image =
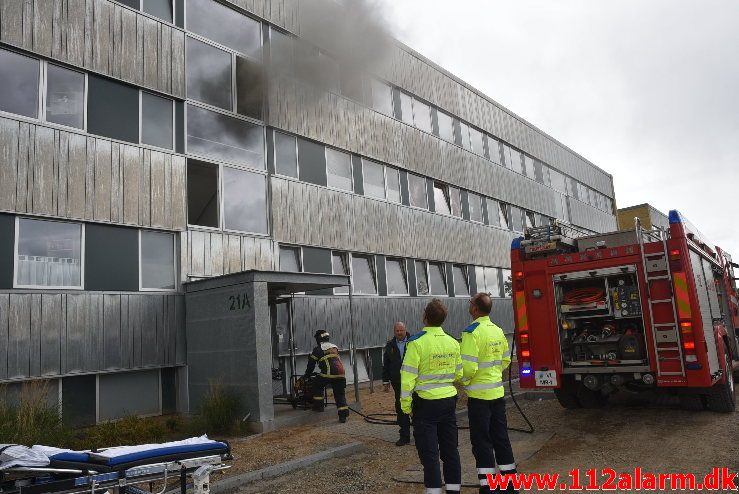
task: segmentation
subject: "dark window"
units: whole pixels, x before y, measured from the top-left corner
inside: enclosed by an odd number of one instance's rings
[[[330,274],[333,272],[332,265],[331,251],[326,249],[311,247],[302,247],[303,265],[303,271],[309,273],[315,273]]]
[[[88,224],[85,229],[85,289],[93,291],[139,291],[138,273],[139,269],[139,230],[131,228],[104,225]],[[110,261],[115,258],[115,262]]]
[[[471,150],[471,143],[470,139],[469,126],[463,122],[460,122],[460,128],[461,146],[467,150]]]
[[[417,291],[418,295],[429,295],[428,273],[428,269],[426,261],[415,261],[415,271],[417,286]]]
[[[134,143],[139,143],[139,89],[91,74],[88,74],[88,132],[98,135]]]
[[[187,137],[188,153],[197,154],[220,160],[262,169],[264,168],[264,132],[263,127],[251,123],[194,106],[188,104]]]
[[[341,252],[332,252],[332,273],[342,275],[349,275],[349,271],[348,254]],[[334,288],[334,294],[349,294],[349,286],[343,286]]]
[[[8,51],[0,49],[0,98],[0,110],[34,118],[38,118],[39,96],[38,98],[40,64],[39,60]]]
[[[46,121],[81,129],[84,129],[84,121],[85,101],[84,97],[85,87],[85,74],[51,64],[47,64],[47,69],[46,116]]]
[[[457,217],[463,217],[462,208],[461,195],[460,190],[454,187],[449,187],[449,191],[451,208],[451,214]]]
[[[326,151],[323,145],[310,141],[304,139],[298,138],[298,146],[299,174],[300,180],[318,185],[327,186],[326,163]]]
[[[285,134],[278,132],[274,132],[275,146],[275,173],[296,178],[298,177],[297,152],[297,144],[295,136]]]
[[[501,202],[499,205],[499,226],[505,229],[510,229],[509,213],[509,209],[507,204]]]
[[[4,214],[0,214],[0,289],[10,289],[13,285],[13,268],[14,254],[15,232],[15,216]]]
[[[523,166],[521,152],[513,148],[506,146],[507,153],[507,157],[510,156],[510,160],[508,166],[510,168],[517,173],[523,174]]]
[[[243,232],[268,233],[266,179],[264,175],[223,166],[223,204],[224,228]]]
[[[177,368],[163,368],[161,371],[162,405],[162,414],[172,414],[177,412]]]
[[[382,199],[386,198],[385,194],[386,192],[385,185],[384,166],[378,163],[363,159],[363,186],[364,194],[369,197],[373,197]]]
[[[428,209],[427,183],[425,178],[420,176],[408,173],[408,180],[410,196],[410,205],[419,208]]]
[[[242,57],[236,57],[236,73],[237,113],[259,120],[263,120],[263,98],[265,87],[265,82],[262,65]]]
[[[361,103],[365,102],[365,80],[362,73],[353,66],[343,65],[340,68],[340,90],[342,95],[348,98]]]
[[[140,255],[141,275],[141,289],[175,290],[175,260],[174,249],[175,241],[174,234],[170,233],[149,231],[141,231],[141,251]]]
[[[142,0],[142,11],[168,22],[173,22],[173,13],[171,0]]]
[[[512,298],[512,284],[511,269],[501,269],[502,275],[503,290],[502,293],[504,297],[508,298]]]
[[[173,136],[173,123],[174,125],[173,112],[174,106],[172,100],[145,92],[141,92],[141,105],[142,112],[141,121],[141,143],[172,150],[174,145]]]
[[[446,275],[443,263],[438,263],[430,262],[428,267],[429,271],[430,289],[430,294],[435,295],[447,295]]]
[[[478,155],[483,156],[484,154],[483,136],[482,132],[472,127],[469,128],[472,151]]]
[[[42,220],[19,218],[18,223],[18,242],[16,263],[16,286],[70,288],[82,288],[82,224]]]
[[[434,182],[433,186],[434,190],[434,204],[436,212],[449,215],[451,212],[451,207],[449,193],[449,187],[443,183]]]
[[[405,261],[401,259],[386,259],[386,266],[387,290],[388,295],[408,295],[408,283],[405,268]]]
[[[97,385],[97,375],[91,375],[75,376],[62,378],[62,415],[65,425],[72,427],[78,427],[86,425],[93,425],[96,423],[97,395],[96,391]]]
[[[257,21],[223,5],[213,0],[188,0],[186,14],[187,29],[204,37],[254,58],[261,59],[261,24]]]
[[[459,265],[453,265],[454,285],[454,292],[455,296],[469,296],[469,288],[468,271],[467,266]]]
[[[536,224],[534,214],[533,212],[526,211],[524,216],[525,220],[525,227],[528,228],[532,228],[537,225]]]
[[[228,110],[233,110],[232,91],[232,54],[195,39],[187,37],[186,46],[187,51],[186,72],[187,97],[204,103]]]
[[[518,232],[523,232],[523,216],[522,211],[520,208],[513,206],[510,207],[511,211],[511,230]]]
[[[300,247],[290,247],[280,246],[279,251],[279,255],[280,271],[285,272],[301,272],[300,251]]]
[[[493,162],[497,164],[501,164],[500,147],[499,141],[492,137],[493,136],[487,135],[488,147],[488,151],[489,159]]]
[[[193,160],[188,160],[187,177],[188,224],[217,228],[219,227],[218,172],[218,166]]]
[[[352,281],[354,288],[354,293],[358,294],[377,295],[377,288],[376,277],[374,267],[374,257],[359,255],[352,255]]]
[[[468,195],[468,201],[470,217],[471,221],[482,223],[483,222],[481,196],[477,194],[469,192]]]
[[[140,8],[140,1],[142,0],[119,0],[120,2],[121,3],[137,10],[141,9]]]
[[[275,72],[287,74],[291,74],[293,67],[293,38],[274,29],[270,29],[270,66]]]

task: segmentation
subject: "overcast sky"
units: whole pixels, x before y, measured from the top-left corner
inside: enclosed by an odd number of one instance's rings
[[[648,202],[666,213],[670,209],[679,209],[711,240],[739,257],[739,234],[732,221],[739,202],[734,196],[739,173],[739,2],[728,0],[486,0],[378,0],[393,35],[560,141],[614,176],[617,205],[623,207]]]

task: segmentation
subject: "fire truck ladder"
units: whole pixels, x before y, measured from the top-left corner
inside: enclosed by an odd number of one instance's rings
[[[679,332],[677,312],[673,295],[666,299],[654,299],[651,294],[652,288],[651,281],[664,280],[668,281],[672,293],[672,276],[669,264],[667,240],[667,232],[661,229],[647,230],[642,227],[638,216],[635,220],[635,231],[639,245],[647,286],[647,293],[649,313],[653,328],[652,332],[655,351],[657,358],[657,376],[685,376],[685,370]],[[669,304],[671,307],[672,321],[666,321],[654,322],[654,307]],[[660,252],[646,253],[644,247],[646,242],[659,242],[662,248]],[[663,369],[667,363],[679,361],[680,367],[680,372]],[[670,366],[674,369],[674,365]]]

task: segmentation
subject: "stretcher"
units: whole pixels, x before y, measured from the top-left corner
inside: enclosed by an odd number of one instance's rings
[[[229,443],[221,441],[214,441],[204,436],[166,443],[116,447],[90,451],[73,451],[41,446],[0,445],[0,494],[39,494],[43,493],[64,494],[144,494],[185,493],[189,487],[197,494],[208,494],[210,490],[210,474],[229,468],[227,462],[232,459]]]

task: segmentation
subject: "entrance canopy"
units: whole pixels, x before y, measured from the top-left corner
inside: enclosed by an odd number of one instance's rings
[[[328,289],[345,286],[350,286],[350,277],[346,275],[340,275],[294,272],[260,271],[249,270],[237,273],[192,281],[184,283],[186,293],[212,289],[257,282],[266,283],[270,301],[284,295]]]

